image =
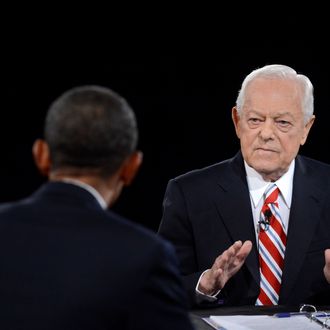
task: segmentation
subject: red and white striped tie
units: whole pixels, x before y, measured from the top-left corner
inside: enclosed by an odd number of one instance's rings
[[[260,292],[255,305],[277,305],[278,303],[284,259],[285,248],[286,244],[286,234],[283,227],[283,223],[280,214],[277,200],[279,192],[279,190],[275,184],[273,184],[266,189],[264,196],[265,196],[265,200],[261,210],[261,218],[259,222],[259,255],[260,277]]]

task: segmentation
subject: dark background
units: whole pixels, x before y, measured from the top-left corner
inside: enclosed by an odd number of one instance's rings
[[[316,120],[306,144],[301,150],[302,154],[330,163],[330,142],[328,136],[330,73],[325,43],[316,41],[319,37],[318,32],[306,33],[306,22],[298,16],[277,17],[275,28],[268,16],[247,31],[243,26],[236,32],[232,30],[235,23],[218,25],[217,21],[207,28],[196,19],[194,27],[182,25],[180,29],[171,29],[171,20],[167,19],[161,29],[157,29],[149,22],[143,30],[133,24],[124,31],[123,25],[106,29],[107,23],[102,25],[102,35],[88,28],[88,21],[83,25],[71,25],[70,30],[60,31],[61,20],[49,20],[56,28],[45,34],[43,24],[26,30],[23,26],[4,41],[2,49],[2,83],[0,133],[1,160],[0,165],[1,181],[0,202],[10,201],[27,196],[43,182],[32,162],[31,147],[34,140],[42,135],[43,120],[49,104],[61,93],[74,86],[85,84],[100,84],[111,88],[125,97],[135,110],[140,130],[139,148],[144,152],[144,163],[132,186],[125,189],[114,209],[124,215],[154,230],[158,228],[162,210],[162,200],[168,179],[185,172],[211,164],[233,156],[239,147],[231,119],[231,110],[243,79],[252,70],[263,65],[276,63],[285,64],[308,76],[314,85],[315,109]]]

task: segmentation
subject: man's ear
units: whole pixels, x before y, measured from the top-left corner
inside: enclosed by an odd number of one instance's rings
[[[39,171],[43,176],[48,176],[50,171],[51,163],[50,158],[50,154],[48,145],[45,141],[41,139],[37,139],[34,143],[32,148],[32,152],[35,164]]]
[[[301,145],[304,145],[306,141],[311,128],[315,120],[315,115],[313,115],[305,125],[304,128],[304,133],[301,139]]]
[[[137,173],[142,163],[143,157],[143,153],[140,151],[136,151],[128,157],[122,166],[120,172],[120,178],[123,182],[125,186],[126,186],[130,185]]]
[[[238,113],[238,111],[236,107],[236,106],[232,108],[232,118],[234,125],[237,137],[240,138],[240,127],[239,125],[240,117]]]

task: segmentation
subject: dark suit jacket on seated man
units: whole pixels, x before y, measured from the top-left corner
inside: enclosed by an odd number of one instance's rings
[[[114,203],[125,185],[130,184],[142,161],[142,155],[136,149],[138,131],[133,111],[124,99],[107,88],[96,86],[81,86],[68,91],[62,95],[50,106],[45,122],[45,140],[37,140],[32,148],[35,162],[41,172],[49,177],[49,181],[27,199],[0,206],[0,330],[27,329],[60,330],[71,329],[193,329],[187,314],[187,301],[183,288],[173,247],[150,231],[141,227],[106,209]]]
[[[299,147],[304,144],[314,120],[313,109],[313,86],[308,78],[283,65],[270,65],[253,71],[244,81],[231,114],[242,149],[232,158],[202,169],[192,171],[170,180],[165,195],[163,207],[163,216],[158,233],[175,244],[178,255],[182,273],[192,306],[205,303],[230,305],[265,304],[298,305],[304,303],[325,305],[330,303],[330,166],[321,162],[298,155]],[[275,184],[280,191],[276,207],[287,237],[284,255],[284,268],[276,274],[280,290],[278,294],[271,292],[269,303],[257,303],[258,296],[268,291],[264,273],[259,266],[266,261],[259,256],[259,234],[262,229],[260,217],[263,202],[263,194],[270,184]]]

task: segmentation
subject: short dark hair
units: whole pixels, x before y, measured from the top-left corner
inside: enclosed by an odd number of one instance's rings
[[[113,174],[120,166],[126,157],[130,155],[137,146],[138,130],[135,116],[133,111],[125,99],[118,94],[108,88],[94,85],[87,85],[73,88],[67,91],[56,99],[50,106],[46,118],[44,131],[45,139],[49,146],[52,165],[51,170],[68,167],[78,169],[97,170],[99,174],[108,176]]]

